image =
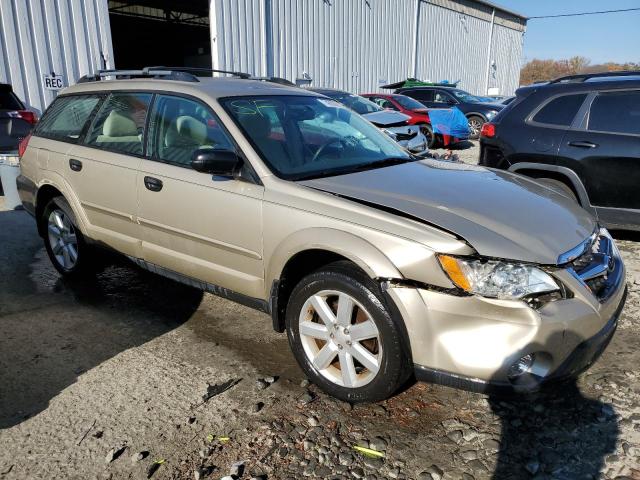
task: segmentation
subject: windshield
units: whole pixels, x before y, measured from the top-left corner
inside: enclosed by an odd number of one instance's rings
[[[338,91],[339,92],[324,92],[322,93],[341,103],[361,115],[375,112],[383,110],[380,106],[371,101],[360,96]]]
[[[462,90],[456,89],[452,89],[451,92],[457,99],[463,102],[482,103],[481,99]]]
[[[423,104],[412,98],[404,95],[397,95],[392,98],[404,108],[409,110],[424,109],[426,108]]]
[[[289,179],[316,178],[372,168],[395,162],[412,161],[412,157],[389,137],[364,119],[339,103],[327,98],[311,96],[255,96],[221,99],[221,103],[261,156],[270,169],[279,177]]]

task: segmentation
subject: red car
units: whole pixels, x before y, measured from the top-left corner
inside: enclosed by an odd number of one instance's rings
[[[459,141],[459,139],[446,135],[434,134],[431,125],[431,121],[429,117],[428,110],[425,106],[416,100],[405,95],[394,94],[366,93],[360,95],[367,98],[382,107],[398,111],[411,117],[408,124],[415,125],[421,125],[423,133],[427,138],[429,142],[429,148],[436,148],[440,146],[446,147]]]

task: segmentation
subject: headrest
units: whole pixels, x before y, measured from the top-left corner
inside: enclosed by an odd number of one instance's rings
[[[103,125],[103,135],[110,137],[138,136],[138,131],[135,122],[127,115],[113,110],[108,116]]]
[[[204,145],[207,141],[207,127],[202,121],[190,116],[185,115],[177,117],[166,133],[165,143],[167,147],[187,145]]]

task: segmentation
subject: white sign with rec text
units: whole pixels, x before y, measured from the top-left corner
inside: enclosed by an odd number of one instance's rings
[[[50,90],[59,90],[64,88],[64,84],[63,77],[54,73],[50,73],[52,74],[47,74],[43,75],[44,88]]]

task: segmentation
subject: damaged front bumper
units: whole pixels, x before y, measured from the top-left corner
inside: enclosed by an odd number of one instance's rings
[[[548,302],[534,307],[524,301],[490,299],[475,295],[455,295],[449,292],[419,287],[391,286],[386,290],[399,310],[407,329],[416,379],[478,392],[529,392],[538,390],[545,384],[574,377],[591,366],[605,349],[614,333],[626,299],[625,272],[624,266],[617,252],[608,277],[610,288],[605,297],[577,276],[571,267],[561,268],[553,273],[572,294],[568,297]],[[520,371],[514,370],[525,362],[529,362],[526,369]]]
[[[422,155],[428,152],[428,139],[420,130],[419,126],[415,125],[408,126],[392,127],[383,128],[383,131],[397,142],[401,146],[410,152],[416,155]]]

